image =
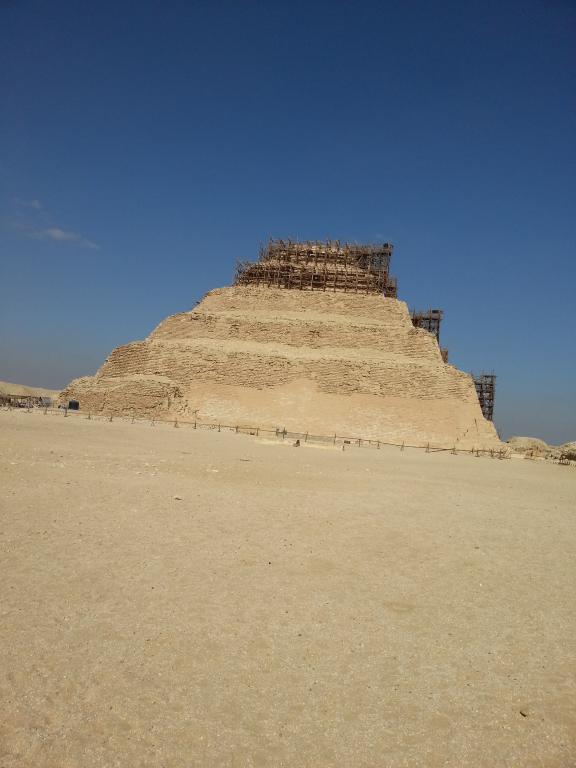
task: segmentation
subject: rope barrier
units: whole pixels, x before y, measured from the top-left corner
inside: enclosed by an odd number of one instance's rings
[[[300,440],[306,443],[322,443],[331,444],[335,446],[340,443],[344,449],[345,445],[378,449],[382,446],[399,447],[402,452],[406,449],[423,450],[427,453],[449,452],[451,455],[468,454],[478,457],[483,456],[499,459],[510,458],[510,451],[506,449],[480,449],[474,446],[470,449],[458,448],[455,444],[451,447],[433,447],[429,442],[425,445],[417,445],[387,441],[380,439],[344,436],[340,436],[334,433],[330,435],[315,435],[308,432],[294,432],[279,428],[271,429],[255,426],[229,425],[220,423],[200,422],[196,419],[188,420],[181,418],[160,418],[156,415],[138,418],[133,412],[123,415],[116,413],[107,413],[94,414],[90,410],[84,418],[112,422],[114,418],[129,420],[130,423],[150,421],[151,427],[157,424],[169,424],[177,428],[183,425],[190,425],[195,429],[226,430],[239,434],[246,434],[255,436],[270,435],[278,438]],[[50,412],[54,415],[62,413],[66,416],[80,417],[85,415],[80,411],[52,406],[41,408],[45,416]]]

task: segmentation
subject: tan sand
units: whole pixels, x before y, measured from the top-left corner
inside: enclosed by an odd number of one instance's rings
[[[1,527],[0,764],[4,768],[59,768],[263,766],[373,768],[539,766],[568,768],[576,763],[575,621],[574,617],[576,470],[544,462],[506,461],[393,449],[336,451],[262,443],[246,436],[148,424],[89,420],[84,417],[1,411],[0,416]]]

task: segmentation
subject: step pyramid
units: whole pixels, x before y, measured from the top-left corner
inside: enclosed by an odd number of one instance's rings
[[[317,257],[312,269],[310,259],[301,259],[304,280],[289,262],[289,286],[279,267],[267,271],[241,264],[234,286],[210,291],[194,309],[168,317],[145,339],[116,348],[95,375],[74,380],[62,393],[62,400],[75,399],[85,411],[164,418],[192,418],[207,422],[373,439],[419,445],[497,448],[501,445],[493,425],[483,417],[472,377],[444,362],[435,335],[414,326],[406,304],[384,289],[393,284],[380,262],[374,269],[381,272],[371,284],[365,273],[374,267],[351,259],[363,273],[358,281],[352,267],[347,264],[345,287],[340,263],[336,280]]]

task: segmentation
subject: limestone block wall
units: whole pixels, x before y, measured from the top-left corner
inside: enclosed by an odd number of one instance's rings
[[[476,392],[469,387],[469,377],[452,367],[441,364],[430,365],[411,358],[403,360],[399,355],[371,358],[357,350],[349,350],[346,357],[340,349],[332,349],[321,355],[280,345],[260,345],[257,351],[248,344],[228,341],[198,340],[199,341],[140,342],[121,347],[114,351],[99,372],[102,377],[130,377],[138,374],[168,378],[181,385],[198,380],[261,388],[282,386],[302,379],[315,380],[319,391],[334,394],[358,393],[385,396],[409,396],[421,399],[432,399],[454,397],[466,402],[477,402]]]
[[[182,391],[172,380],[160,377],[151,377],[138,374],[127,377],[117,376],[110,378],[98,375],[91,377],[83,377],[72,381],[59,397],[64,403],[70,399],[78,399],[82,410],[95,413],[102,412],[120,415],[141,415],[152,416],[163,412],[167,414],[182,397]]]
[[[403,333],[383,335],[380,327],[373,323],[369,325],[360,321],[346,323],[324,320],[308,320],[305,315],[302,320],[263,317],[256,320],[233,312],[216,314],[191,312],[179,314],[167,319],[152,333],[151,340],[178,340],[211,339],[248,341],[268,344],[272,338],[279,343],[295,347],[328,348],[332,347],[355,348],[360,344],[363,348],[395,353],[413,357],[436,360],[438,351],[428,343],[421,330],[412,327]]]
[[[482,417],[471,377],[443,362],[434,336],[413,326],[405,303],[376,295],[311,292],[261,287],[239,286],[211,291],[195,309],[166,318],[146,339],[116,348],[94,377],[73,381],[63,396],[79,399],[82,408],[143,414],[198,413],[208,420],[234,419],[256,425],[325,433],[345,433],[386,438],[403,437],[446,444],[469,439],[487,444],[498,443],[493,426]]]

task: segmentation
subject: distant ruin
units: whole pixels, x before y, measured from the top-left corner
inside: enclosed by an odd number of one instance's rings
[[[83,410],[129,415],[184,416],[192,413],[201,420],[294,430],[398,440],[427,445],[493,447],[500,445],[495,429],[482,412],[473,378],[447,363],[447,352],[439,347],[441,310],[409,313],[405,303],[397,299],[397,282],[390,274],[391,244],[368,245],[274,240],[261,249],[256,261],[238,263],[233,287],[211,290],[195,308],[165,319],[147,339],[116,348],[95,376],[74,380],[61,396],[78,400]]]

